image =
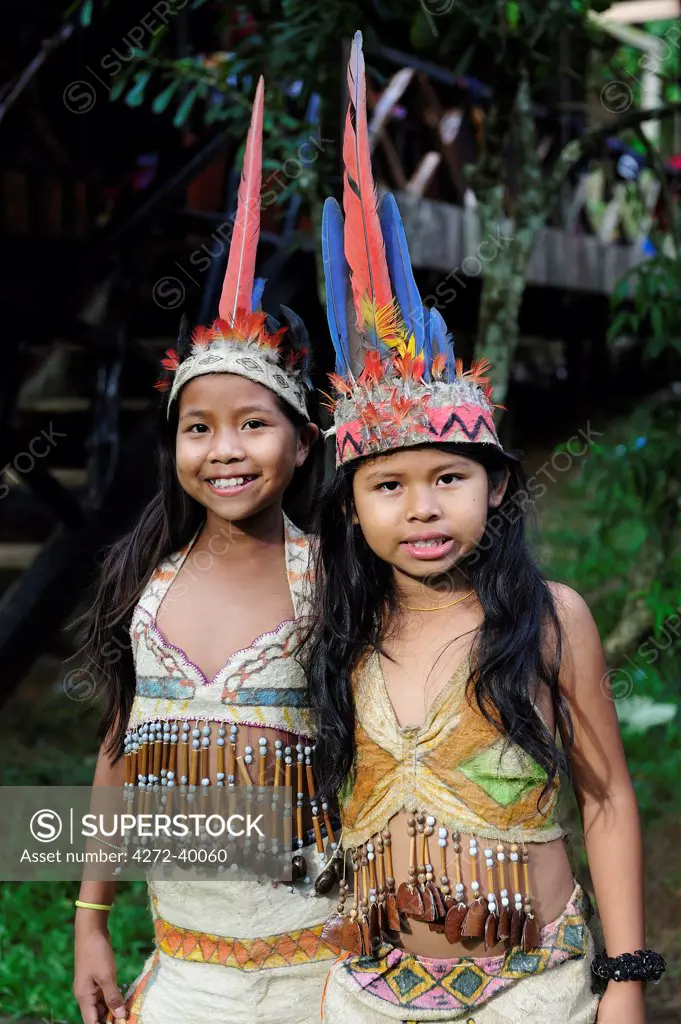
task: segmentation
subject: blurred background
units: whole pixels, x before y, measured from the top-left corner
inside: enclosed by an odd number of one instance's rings
[[[665,978],[649,992],[650,1024],[681,1021],[681,742],[679,730],[681,371],[681,12],[678,0],[516,0],[254,0],[247,4],[210,0],[78,0],[67,9],[56,0],[4,0],[0,51],[0,296],[3,330],[0,400],[0,783],[5,784],[89,784],[94,769],[100,696],[69,625],[84,605],[101,550],[129,526],[155,488],[154,450],[159,359],[176,338],[182,311],[199,323],[215,315],[255,81],[266,74],[265,175],[259,273],[269,279],[263,304],[274,313],[282,301],[303,315],[316,342],[318,384],[331,366],[317,243],[322,200],[339,193],[345,64],[354,30],[364,31],[373,154],[377,181],[397,194],[422,296],[441,308],[462,359],[491,359],[504,444],[524,452],[541,531],[536,545],[546,573],[583,593],[599,624],[642,816],[647,850],[648,943],[670,962]],[[72,995],[72,904],[78,885],[0,883],[0,1020],[76,1024],[79,1017]],[[122,886],[110,919],[121,986],[132,982],[153,939],[142,886]]]

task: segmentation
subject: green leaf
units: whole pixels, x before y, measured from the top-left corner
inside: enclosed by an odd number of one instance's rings
[[[82,26],[86,27],[90,26],[92,17],[93,7],[93,0],[85,0],[80,10],[80,22]]]
[[[190,114],[195,101],[198,95],[198,85],[195,85],[187,94],[182,101],[173,120],[174,126],[179,129],[185,124]]]
[[[620,552],[634,552],[640,549],[648,537],[648,531],[646,525],[635,519],[624,519],[617,523],[610,532],[610,542],[613,548]]]
[[[128,85],[130,78],[130,76],[124,72],[117,77],[111,90],[109,97],[110,101],[116,101],[121,97]]]
[[[509,29],[514,33],[518,27],[520,11],[519,3],[511,1],[506,3],[506,18]]]
[[[127,95],[125,101],[127,105],[133,107],[141,105],[144,99],[144,92],[151,75],[151,71],[143,71],[135,74],[134,78],[136,83]]]
[[[171,99],[175,93],[181,81],[179,78],[175,78],[165,89],[154,98],[152,105],[152,109],[154,113],[159,114],[163,113],[167,108]]]

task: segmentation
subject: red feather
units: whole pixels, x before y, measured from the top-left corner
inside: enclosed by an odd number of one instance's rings
[[[180,362],[178,354],[174,349],[170,348],[166,350],[165,356],[161,361],[161,365],[170,372],[175,373],[180,366]]]
[[[364,360],[364,369],[361,375],[362,381],[370,381],[377,384],[384,376],[384,369],[378,349],[369,349],[365,351]]]
[[[256,91],[246,145],[241,180],[238,193],[238,202],[228,261],[219,306],[219,316],[230,324],[234,323],[238,311],[251,311],[257,249],[260,231],[260,210],[262,179],[262,146],[264,91],[264,81],[261,75]]]
[[[348,85],[350,98],[343,143],[343,157],[345,168],[343,203],[345,214],[345,253],[351,272],[351,283],[358,324],[363,324],[362,298],[368,298],[376,312],[393,303],[393,298],[384,245],[377,208],[377,197],[372,171],[367,119],[365,69],[361,33],[357,32],[354,36],[348,68]],[[355,123],[353,128],[352,109],[355,113]]]
[[[204,326],[196,326],[193,332],[192,339],[195,344],[200,345],[207,345],[213,338],[213,334],[211,330]]]
[[[432,376],[437,379],[441,377],[444,372],[446,364],[446,355],[443,353],[439,353],[433,358],[432,365]]]

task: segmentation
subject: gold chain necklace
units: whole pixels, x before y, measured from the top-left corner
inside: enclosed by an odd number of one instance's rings
[[[415,607],[404,605],[402,606],[404,610],[415,612],[430,612],[442,610],[452,607],[462,602],[474,593],[473,589],[466,594],[447,604],[430,608]]]

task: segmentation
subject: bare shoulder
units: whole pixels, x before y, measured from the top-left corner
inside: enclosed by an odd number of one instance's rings
[[[583,630],[590,631],[596,628],[593,616],[585,599],[574,589],[564,584],[553,581],[547,581],[547,585],[552,595],[560,624],[564,633],[572,633]]]
[[[594,674],[603,675],[603,649],[599,633],[593,616],[585,599],[576,591],[567,585],[551,581],[547,581],[555,606],[560,627],[562,652],[561,665],[561,676],[563,681],[580,679],[584,682]]]

